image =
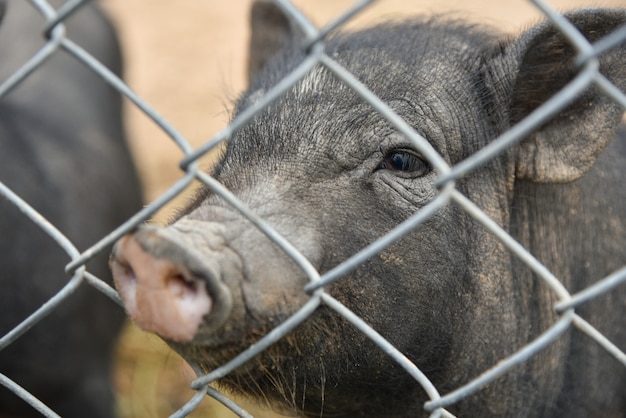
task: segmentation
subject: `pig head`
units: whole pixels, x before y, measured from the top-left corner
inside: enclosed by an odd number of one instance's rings
[[[319,64],[287,93],[265,109],[231,138],[211,175],[303,254],[319,273],[327,272],[436,199],[438,174],[405,136],[328,70]],[[418,366],[443,393],[458,387],[537,337],[559,317],[552,308],[557,297],[475,220],[451,203],[399,241],[323,289],[363,319]],[[283,250],[224,200],[205,187],[168,227],[143,226],[119,241],[110,260],[117,286],[130,316],[142,328],[159,334],[184,356],[209,371],[231,359],[291,316],[312,297],[304,289],[311,279]],[[326,43],[326,54],[344,66],[415,129],[452,166],[483,147],[560,90],[577,74],[576,51],[552,25],[544,22],[514,39],[455,20],[433,18],[386,24],[351,34],[337,34]],[[612,152],[601,154],[617,130],[623,110],[592,86],[564,111],[518,145],[456,182],[456,188],[520,241],[574,291],[624,265],[624,192],[605,193],[613,186],[623,189],[618,167],[626,162],[623,140],[612,142]],[[309,416],[421,416],[427,398],[422,388],[395,362],[338,314],[323,304],[304,323],[254,359],[219,381],[225,388],[281,411]],[[625,372],[606,375],[602,389],[585,382],[575,388],[568,383],[572,376],[586,377],[590,369],[581,364],[580,375],[571,374],[573,335],[565,335],[535,358],[450,408],[461,416],[575,416],[600,406],[608,415],[624,406]],[[253,9],[252,73],[250,89],[238,100],[235,116],[248,108],[305,58],[300,32],[271,3],[257,2]],[[624,11],[595,9],[572,12],[567,16],[591,42],[598,40],[626,21]],[[601,72],[623,89],[625,49],[617,48],[600,57]],[[603,318],[589,307],[588,316],[611,324],[624,315],[624,292],[609,297],[615,316]],[[592,349],[580,348],[577,354],[594,359],[590,367],[609,372],[613,366]],[[583,241],[608,223],[613,225],[601,248]],[[605,330],[611,338],[624,342],[623,324]],[[588,400],[573,399],[580,390],[589,392]],[[576,260],[587,260],[586,268],[576,268]]]

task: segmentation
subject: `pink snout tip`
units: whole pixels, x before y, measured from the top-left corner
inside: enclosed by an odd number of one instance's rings
[[[203,318],[210,313],[213,303],[207,291],[205,280],[195,276],[183,266],[169,260],[155,257],[144,250],[132,235],[127,235],[118,242],[111,258],[110,263],[115,283],[128,314],[138,327],[146,331],[155,333],[166,339],[178,342],[189,342],[193,340],[203,322]]]

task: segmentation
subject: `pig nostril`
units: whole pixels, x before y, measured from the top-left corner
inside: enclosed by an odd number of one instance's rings
[[[115,285],[123,302],[123,303],[128,314],[132,316],[136,311],[136,295],[137,279],[135,271],[127,260],[114,255],[110,260],[110,265]]]
[[[120,260],[119,258],[113,258],[111,263],[111,267],[113,272],[114,278],[123,280],[132,284],[136,284],[137,278],[134,270],[130,264],[124,260]]]
[[[124,276],[132,283],[135,283],[137,279],[134,271],[130,265],[127,265],[121,264],[123,271]]]
[[[117,257],[112,257],[109,263],[109,265],[113,274],[113,277],[116,283],[124,283],[129,282],[133,284],[137,281],[137,277],[135,276],[135,272],[131,266],[128,262]]]
[[[199,282],[196,280],[187,278],[184,274],[176,274],[171,276],[168,282],[168,286],[172,294],[180,298],[193,298],[198,294],[199,290]]]

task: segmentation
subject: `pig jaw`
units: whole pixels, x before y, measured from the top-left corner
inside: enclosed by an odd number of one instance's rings
[[[170,228],[162,229],[149,226],[143,226],[133,234],[123,237],[117,244],[111,256],[110,263],[115,283],[128,314],[139,327],[146,331],[155,333],[167,340],[184,343],[200,339],[203,335],[221,327],[231,314],[232,299],[230,290],[220,280],[220,272],[211,258],[202,257],[200,252],[192,250],[198,246],[186,241],[198,238],[193,234],[180,234],[178,230]]]

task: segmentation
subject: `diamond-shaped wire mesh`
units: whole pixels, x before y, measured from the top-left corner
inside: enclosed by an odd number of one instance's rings
[[[68,37],[63,28],[63,22],[81,9],[87,1],[68,1],[60,10],[55,10],[43,0],[31,0],[32,7],[45,16],[49,24],[42,31],[42,36],[49,36],[48,43],[0,86],[0,99],[33,74],[52,54],[69,54],[89,68],[140,109],[172,139],[185,155],[180,165],[187,174],[156,200],[85,251],[79,252],[68,239],[9,188],[0,183],[0,194],[21,210],[23,215],[56,241],[72,259],[66,268],[68,279],[67,286],[16,327],[0,339],[0,351],[24,335],[35,324],[65,301],[78,286],[92,286],[117,301],[116,292],[85,269],[85,264],[125,234],[150,217],[189,186],[195,180],[199,180],[248,218],[300,266],[311,281],[305,289],[311,296],[309,301],[286,321],[234,359],[208,374],[201,374],[191,385],[198,393],[173,416],[186,416],[209,394],[241,416],[249,416],[247,412],[209,385],[266,349],[304,321],[322,304],[337,312],[373,341],[421,385],[431,399],[423,407],[434,416],[452,416],[445,408],[472,394],[545,348],[571,327],[576,327],[626,366],[626,354],[574,312],[576,308],[599,296],[612,291],[626,282],[626,267],[572,295],[558,279],[470,200],[455,188],[455,180],[467,175],[525,137],[528,133],[563,109],[580,93],[594,84],[626,110],[626,96],[598,72],[596,56],[626,41],[626,30],[622,28],[593,45],[580,37],[576,29],[544,2],[537,0],[533,2],[571,42],[579,53],[580,72],[575,79],[524,119],[480,151],[451,168],[416,131],[346,69],[325,52],[324,45],[326,36],[369,5],[370,1],[361,1],[327,26],[318,30],[300,11],[286,0],[276,0],[277,4],[299,24],[309,40],[308,57],[277,85],[252,106],[232,120],[228,127],[195,150],[179,132],[152,109],[149,103],[134,93],[126,84]],[[197,160],[225,141],[317,66],[324,67],[351,89],[413,143],[439,172],[439,194],[432,202],[373,243],[331,270],[320,275],[299,252],[220,183],[199,169]],[[338,280],[416,228],[444,206],[456,204],[499,239],[508,250],[529,267],[559,298],[554,307],[561,318],[535,340],[452,392],[441,394],[421,370],[359,317],[325,291],[325,286]],[[0,382],[46,416],[57,415],[13,381],[10,376],[0,375]]]

